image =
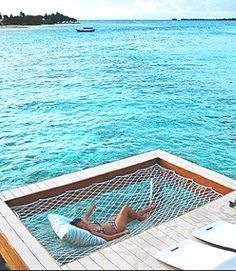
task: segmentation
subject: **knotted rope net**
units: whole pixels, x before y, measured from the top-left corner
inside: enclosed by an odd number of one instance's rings
[[[31,232],[48,251],[58,263],[62,265],[83,257],[98,249],[119,241],[142,232],[150,228],[170,220],[205,204],[222,196],[210,187],[206,187],[198,184],[194,180],[183,177],[170,170],[164,168],[157,164],[146,168],[140,169],[130,174],[119,176],[102,183],[97,183],[81,189],[68,191],[57,196],[45,199],[40,199],[30,204],[12,207],[14,211]],[[124,205],[128,205],[135,210],[139,210],[147,207],[152,203],[156,203],[157,206],[148,219],[142,222],[134,221],[128,224],[127,228],[131,233],[120,238],[102,245],[97,246],[83,247],[74,246],[58,239],[50,226],[47,215],[51,213],[62,215],[72,219],[84,216],[92,203],[96,203],[97,207],[91,217],[91,221],[94,220],[104,222],[110,218],[118,214],[120,210]]]

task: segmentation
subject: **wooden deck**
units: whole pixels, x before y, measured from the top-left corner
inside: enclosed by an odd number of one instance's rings
[[[82,259],[63,266],[62,269],[67,270],[72,270],[76,269],[85,270],[164,270],[173,270],[173,267],[167,265],[155,259],[155,254],[159,251],[169,246],[172,246],[185,239],[190,239],[200,241],[192,236],[192,231],[198,228],[202,227],[220,219],[236,224],[236,210],[228,207],[229,200],[234,200],[236,197],[236,192],[231,192],[231,193],[217,200],[183,215],[170,221],[148,230],[140,234],[114,245],[96,252]]]
[[[90,270],[94,269],[99,270],[115,270],[119,269],[132,270],[146,269],[161,270],[167,270],[171,268],[155,259],[155,254],[159,251],[167,247],[187,238],[194,239],[191,235],[192,230],[196,229],[219,219],[226,220],[230,222],[236,223],[236,210],[228,207],[228,201],[236,199],[236,181],[227,177],[207,169],[201,167],[163,151],[157,150],[96,167],[69,174],[49,180],[14,189],[0,193],[0,253],[3,257],[11,269],[20,270]],[[210,186],[225,196],[202,207],[194,210],[168,222],[160,225],[128,239],[100,250],[85,257],[77,261],[72,262],[66,265],[60,266],[37,240],[31,234],[20,221],[11,209],[11,206],[28,203],[38,199],[57,195],[69,189],[77,189],[88,185],[95,182],[102,182],[115,176],[132,172],[135,170],[155,164],[156,163],[173,170],[185,177],[192,178],[200,184]]]

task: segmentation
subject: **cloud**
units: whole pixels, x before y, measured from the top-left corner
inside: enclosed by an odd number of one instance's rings
[[[157,9],[159,8],[159,4],[161,4],[157,2],[159,1],[152,0],[136,0],[132,3],[131,8],[140,10],[144,12],[152,12]]]
[[[206,0],[206,6],[208,10],[211,10],[216,11],[214,10],[226,12],[230,11],[232,12],[236,12],[236,1],[234,0]]]
[[[169,8],[174,11],[179,12],[186,12],[201,11],[205,11],[205,0],[190,0],[192,1],[186,0],[171,0],[173,1],[169,1]]]
[[[135,11],[141,13],[145,16],[147,17],[151,16],[152,18],[161,19],[170,18],[175,16],[179,17],[192,14],[193,12],[197,12],[201,13],[205,11],[206,10],[205,5],[205,0],[171,0],[134,0],[132,5],[133,11]]]
[[[37,15],[38,14],[50,13],[57,12],[61,12],[66,9],[66,10],[70,10],[68,8],[68,3],[66,6],[66,1],[60,0],[42,0],[38,1],[26,0],[17,1],[19,0],[10,0],[4,1],[6,0],[0,0],[0,11],[4,14],[11,14],[16,15],[20,13],[20,11],[22,11],[27,14]],[[70,6],[72,0],[67,0]]]

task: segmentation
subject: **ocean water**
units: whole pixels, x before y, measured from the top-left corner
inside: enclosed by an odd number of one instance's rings
[[[76,33],[77,25],[40,26],[21,29],[0,29],[0,191],[32,183],[155,149],[162,149],[228,176],[236,179],[236,22],[217,21],[84,21],[80,25],[93,25],[97,30],[93,33]]]

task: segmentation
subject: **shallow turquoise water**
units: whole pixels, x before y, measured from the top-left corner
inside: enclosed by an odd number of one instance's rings
[[[95,33],[77,33],[75,25],[44,26],[25,29],[9,29],[0,31],[0,176],[1,190],[7,189],[39,181],[103,163],[120,159],[154,149],[162,149],[234,178],[236,178],[236,22],[148,21],[94,21],[82,23],[92,25],[97,29]]]

